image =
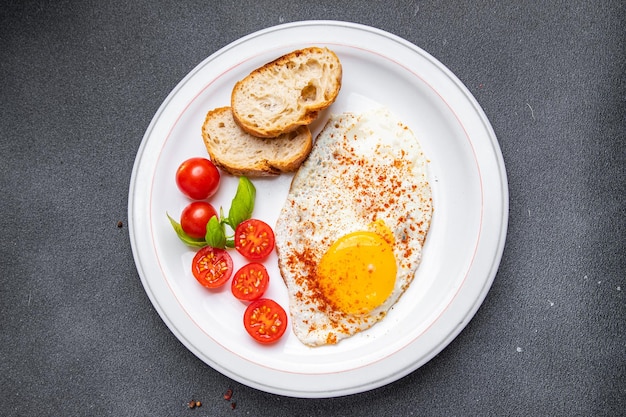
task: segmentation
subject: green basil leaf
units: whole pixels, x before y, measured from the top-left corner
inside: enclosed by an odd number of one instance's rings
[[[241,222],[250,218],[253,213],[256,190],[251,181],[245,177],[240,177],[238,187],[235,196],[232,201],[228,216],[228,219],[223,220],[234,230]]]
[[[189,236],[185,233],[180,224],[173,219],[170,215],[166,213],[169,220],[177,235],[182,242],[190,246],[195,247],[201,247],[206,246],[206,242],[201,239],[196,239]]]
[[[224,249],[226,246],[226,238],[224,229],[224,225],[217,219],[217,216],[213,216],[209,221],[206,227],[207,232],[205,238],[207,246],[208,245],[215,248]]]

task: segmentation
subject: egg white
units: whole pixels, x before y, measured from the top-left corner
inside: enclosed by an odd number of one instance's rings
[[[275,232],[280,271],[289,292],[289,308],[293,331],[300,341],[311,346],[333,344],[368,328],[380,321],[398,300],[412,281],[421,259],[421,254],[432,216],[432,198],[427,176],[427,160],[417,140],[409,128],[382,107],[359,115],[348,113],[332,116],[316,139],[312,152],[294,176],[287,199],[277,221]],[[326,251],[339,237],[355,231],[375,231],[373,221],[382,221],[393,234],[393,250],[397,265],[397,276],[393,292],[383,303],[369,313],[349,314],[337,310],[324,300],[316,286],[316,267]]]

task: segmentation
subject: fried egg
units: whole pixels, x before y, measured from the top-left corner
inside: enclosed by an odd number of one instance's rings
[[[289,308],[293,331],[301,342],[310,346],[333,344],[371,327],[382,319],[405,291],[413,279],[421,259],[421,254],[432,216],[432,197],[427,175],[427,160],[418,141],[410,129],[383,107],[360,114],[345,113],[332,116],[318,136],[311,153],[294,177],[285,203],[279,215],[275,229],[279,267],[289,295]]]

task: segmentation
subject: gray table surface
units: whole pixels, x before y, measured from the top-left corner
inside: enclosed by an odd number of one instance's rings
[[[352,1],[349,5],[327,0],[299,4],[286,0],[217,2],[67,1],[2,2],[0,15],[0,414],[7,416],[291,416],[606,416],[625,415],[626,405],[626,146],[626,9],[623,1]],[[128,186],[135,157],[145,131],[160,104],[183,77],[209,55],[246,34],[281,23],[314,19],[332,19],[362,23],[394,33],[426,50],[454,72],[478,100],[494,127],[505,159],[510,189],[509,231],[499,272],[485,301],[465,330],[443,351],[424,366],[392,384],[364,393],[332,399],[296,399],[258,391],[227,378],[200,361],[177,340],[155,311],[142,286],[133,259],[127,225]],[[186,403],[193,398],[202,402],[202,408],[189,410]],[[228,388],[234,391],[230,402],[222,397]]]

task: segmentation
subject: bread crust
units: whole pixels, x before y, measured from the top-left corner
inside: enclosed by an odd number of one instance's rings
[[[202,127],[202,135],[205,146],[213,163],[221,169],[233,175],[250,177],[271,176],[296,171],[309,154],[312,148],[313,141],[311,132],[308,126],[302,126],[292,132],[286,133],[275,138],[260,138],[243,131],[235,121],[230,107],[219,107],[208,112]]]
[[[327,48],[311,47],[290,52],[254,70],[246,77],[235,84],[231,96],[231,106],[234,119],[243,130],[254,136],[268,138],[296,130],[299,126],[308,125],[317,119],[321,111],[330,106],[336,99],[342,84],[342,68],[340,60],[334,52]]]

